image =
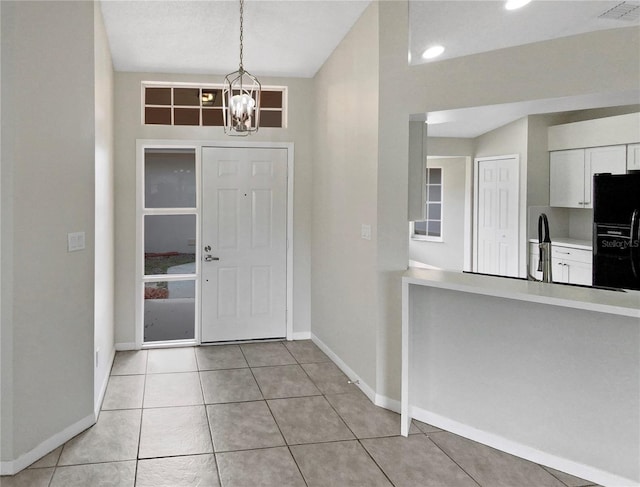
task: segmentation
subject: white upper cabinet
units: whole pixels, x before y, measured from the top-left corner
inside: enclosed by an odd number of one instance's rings
[[[593,208],[593,203],[592,199],[593,191],[593,176],[600,173],[623,174],[626,172],[626,145],[615,145],[617,146],[599,147],[585,149],[585,179],[584,186],[585,190],[584,197],[584,208]]]
[[[619,146],[599,147],[584,149],[576,149],[550,152],[550,206],[555,207],[582,208],[592,208],[593,174],[603,173],[622,174],[626,172],[626,145]]]
[[[572,150],[556,151],[550,153],[550,206],[557,207],[584,208],[585,153],[584,149],[576,149]]]
[[[638,144],[631,144],[627,146],[627,170],[640,170],[640,143]]]

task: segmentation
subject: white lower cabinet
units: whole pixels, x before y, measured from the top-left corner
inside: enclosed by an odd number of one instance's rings
[[[552,278],[554,282],[587,285],[592,285],[592,253],[591,251],[556,245],[552,247]]]
[[[552,246],[552,282],[586,285],[592,285],[592,251],[586,250],[554,243]],[[529,274],[536,279],[542,280],[542,272],[537,271],[539,259],[539,251],[537,243],[529,242]]]

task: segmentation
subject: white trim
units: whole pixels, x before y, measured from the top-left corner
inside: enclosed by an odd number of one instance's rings
[[[310,340],[311,338],[311,332],[309,331],[307,332],[293,332],[290,339],[287,340]]]
[[[473,241],[472,237],[474,233],[473,228],[473,201],[475,190],[474,192],[473,179],[473,159],[469,156],[465,156],[465,192],[464,215],[464,256],[463,271],[472,271],[473,259]]]
[[[190,347],[194,347],[199,345],[198,341],[194,339],[189,339],[185,340],[181,340],[159,341],[149,342],[142,345],[143,350],[149,349],[160,348],[169,348]]]
[[[87,416],[45,440],[31,450],[23,454],[18,458],[14,460],[0,462],[0,475],[13,475],[24,469],[88,428],[95,424],[96,420],[93,412]]]
[[[376,393],[373,388],[363,381],[352,369],[321,340],[312,333],[309,333],[311,340],[332,360],[351,381],[355,383],[370,400],[375,405],[399,413],[401,408],[401,402]]]
[[[120,343],[116,343],[115,346],[115,350],[118,351],[128,351],[139,350],[140,348],[136,346],[136,342],[124,342]]]
[[[311,332],[311,340],[334,362],[349,379],[350,381],[354,382],[371,401],[372,403],[376,404],[376,394],[373,388],[368,385],[337,355],[321,340]]]
[[[309,339],[310,333],[301,338],[294,338],[293,323],[293,272],[294,226],[293,215],[295,161],[294,152],[294,142],[267,142],[190,140],[164,139],[136,139],[136,250],[136,278],[135,341],[133,348],[125,348],[129,350],[138,350],[143,348],[143,321],[144,297],[143,285],[146,281],[194,279],[196,283],[196,320],[195,339],[187,344],[201,344],[201,334],[200,302],[201,295],[200,270],[202,193],[201,184],[202,151],[204,147],[251,148],[278,148],[287,150],[287,206],[286,295],[286,339]],[[196,214],[196,275],[180,275],[144,276],[144,268],[142,215],[155,214],[158,209],[144,209],[144,152],[146,148],[179,149],[194,149],[196,156],[196,208],[161,210],[163,214],[175,213],[180,214]],[[144,348],[153,348],[156,344],[145,344]],[[170,342],[162,342],[162,346],[170,346]],[[183,346],[187,342],[180,342]],[[132,344],[119,344],[127,346]]]
[[[294,334],[293,329],[293,239],[294,203],[293,199],[294,195],[294,145],[291,143],[287,145],[287,227],[287,239],[286,262],[286,301],[286,339],[293,339]]]
[[[411,406],[410,414],[413,418],[466,438],[516,456],[596,483],[600,485],[619,486],[639,486],[638,482],[586,465],[538,450],[534,448],[509,440],[497,435],[480,430],[430,411]]]
[[[409,294],[409,284],[404,278],[402,281],[402,309],[401,332],[401,412],[401,436],[408,436],[411,423],[410,406],[410,384],[409,380],[410,374],[410,366],[412,358],[411,334],[410,319]]]
[[[102,405],[108,384],[110,376],[110,372],[112,368],[115,357],[116,350],[115,346],[111,351],[110,357],[108,361],[108,365],[106,369],[106,373],[102,384],[100,387],[100,391],[94,405],[94,414],[96,421],[99,415]]]
[[[401,402],[399,401],[376,393],[375,398],[374,405],[384,408],[397,413],[401,413]]]

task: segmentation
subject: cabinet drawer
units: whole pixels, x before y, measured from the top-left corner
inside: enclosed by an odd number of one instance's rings
[[[552,259],[558,259],[575,261],[589,264],[592,263],[592,252],[587,250],[571,248],[571,247],[552,246]]]

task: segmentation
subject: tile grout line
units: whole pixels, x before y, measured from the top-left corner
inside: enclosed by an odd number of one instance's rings
[[[133,487],[136,487],[137,483],[137,479],[138,467],[140,456],[140,450],[142,430],[142,426],[144,410],[144,402],[146,390],[149,355],[148,349],[145,353],[145,361],[144,376],[142,394],[142,398],[140,410],[140,424],[138,438],[138,444],[136,454],[134,474],[134,479]]]
[[[425,434],[429,441],[433,444],[441,451],[467,475],[479,486],[482,487],[485,487],[477,480],[468,472],[450,455],[434,441],[433,441],[429,435],[430,434]],[[443,430],[442,432],[449,433],[447,432]]]
[[[391,485],[395,487],[394,483],[382,467],[375,459],[365,446],[362,444],[361,439],[358,438],[357,441],[360,446],[364,451],[365,453],[373,462],[379,469],[387,479]]]
[[[217,478],[220,486],[223,486],[220,469],[216,453],[215,444],[213,438],[213,427],[210,421],[208,410],[205,397],[204,388],[201,375],[200,365],[198,359],[198,355],[196,352],[194,347],[194,351],[196,363],[196,367],[198,370],[198,377],[202,396],[203,404],[205,415],[207,422],[212,449],[212,455],[214,460],[214,464],[216,468]]]
[[[249,365],[249,369],[258,387],[263,398],[263,400],[276,426],[291,457],[295,464],[306,487],[308,487],[308,483],[295,457],[285,436],[282,431],[280,426],[277,421],[272,411],[267,399],[266,399],[251,367]],[[241,346],[240,349],[248,365],[249,363]],[[286,345],[283,345],[286,350],[288,351]],[[297,359],[291,354],[293,358],[297,361]]]
[[[295,356],[294,357],[298,362],[298,364],[310,380],[322,394],[322,396],[326,402],[327,402],[354,437],[355,440],[358,444],[363,449],[365,453],[374,463],[378,467],[380,471],[393,487],[395,485],[386,473],[382,468],[375,460],[361,442],[357,435],[355,433],[349,426],[344,418],[340,414],[330,401],[326,398],[326,394],[324,394],[313,380],[309,375],[302,365]],[[352,440],[340,440],[335,443],[340,443],[346,441],[354,441]]]
[[[355,433],[340,414],[331,402],[323,395],[326,401],[335,412],[352,434],[355,440],[358,444],[364,451],[367,456],[371,459],[391,485],[395,487],[395,485],[384,470],[382,468],[375,460],[369,452],[364,446],[361,442],[361,440]],[[349,392],[344,394],[350,394]],[[352,441],[351,439],[346,441]]]

